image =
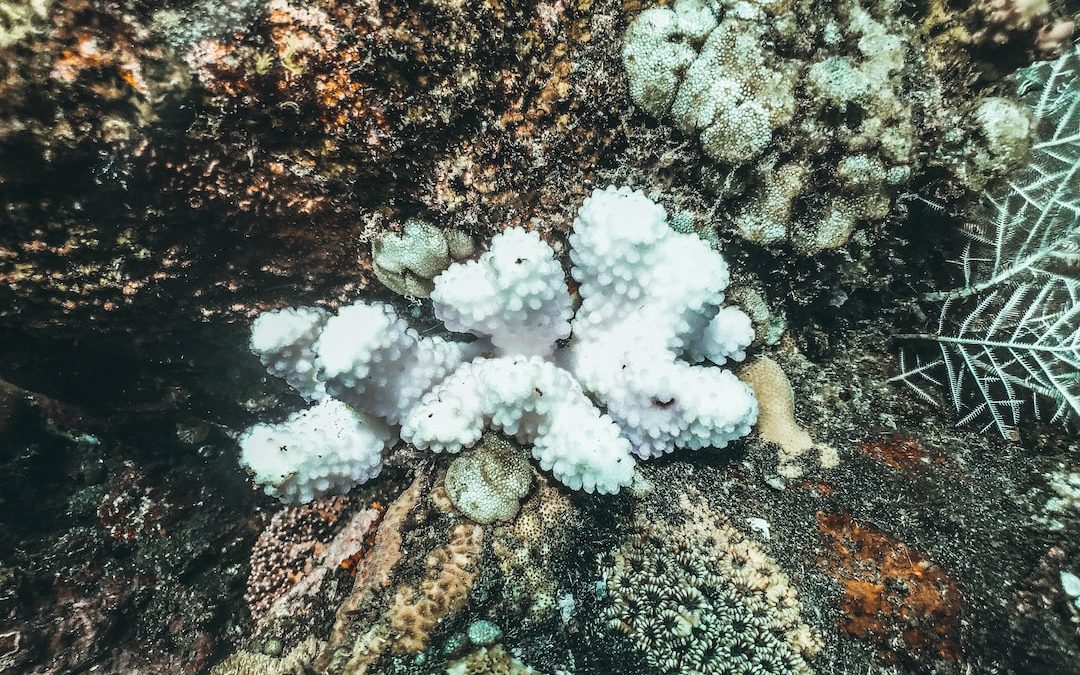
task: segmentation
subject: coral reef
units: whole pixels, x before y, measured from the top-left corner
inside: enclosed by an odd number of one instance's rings
[[[0,26],[0,48],[5,48],[17,44],[25,38],[41,30],[41,25],[47,16],[50,4],[49,0],[31,0],[17,1],[7,2],[0,6],[0,12],[3,22]]]
[[[1073,397],[1075,363],[1061,361],[1042,385],[1064,385],[1063,395],[1029,399],[1010,377],[983,402],[1004,416],[1008,437],[958,427],[937,396],[915,397],[887,383],[897,364],[885,347],[897,330],[954,340],[966,319],[979,340],[1007,341],[1023,312],[1063,318],[1052,348],[1007,353],[998,345],[942,357],[977,358],[976,377],[946,378],[962,392],[962,417],[979,405],[977,389],[1002,371],[1017,379],[1044,353],[1071,354],[1075,235],[1074,0],[786,0],[527,0],[463,3],[458,0],[0,0],[0,672],[233,674],[638,673],[727,670],[907,674],[1072,673],[1080,659],[1080,475],[1072,426],[1042,424]],[[943,327],[927,328],[927,301],[949,304]],[[751,401],[760,402],[759,434],[749,433]],[[730,362],[754,358],[744,384]],[[248,461],[261,491],[236,466]]]
[[[354,570],[354,584],[348,596],[338,608],[329,639],[314,661],[316,670],[329,673],[347,672],[362,675],[375,665],[391,645],[388,622],[380,596],[391,583],[397,567],[403,556],[403,542],[413,510],[421,510],[422,493],[427,487],[427,480],[419,474],[409,486],[387,507],[373,541],[370,554],[359,561]]]
[[[446,671],[448,675],[532,675],[538,672],[527,666],[507,652],[503,645],[496,645],[492,647],[482,647],[453,662],[448,666]]]
[[[1054,496],[1046,502],[1044,509],[1045,513],[1044,518],[1050,527],[1056,530],[1064,529],[1063,519],[1067,519],[1071,516],[1080,515],[1080,472],[1069,472],[1058,470],[1047,476],[1049,484]]]
[[[777,471],[780,476],[794,478],[801,476],[805,470],[800,464],[800,458],[811,450],[818,450],[820,466],[831,469],[839,461],[835,450],[825,445],[815,443],[807,430],[800,426],[794,416],[794,396],[791,385],[779,364],[766,355],[753,361],[739,371],[740,378],[752,388],[759,403],[758,434],[762,440],[777,444],[780,448]]]
[[[891,433],[861,441],[856,445],[860,451],[892,468],[908,475],[912,475],[921,468],[932,464],[940,466],[944,464],[944,457],[940,450],[925,447],[918,439],[908,437],[899,433]]]
[[[1075,553],[1071,555],[1061,546],[1052,546],[1042,554],[1030,573],[1016,584],[1011,599],[1016,608],[1016,615],[1010,628],[1032,633],[1033,638],[1023,657],[1023,666],[1031,670],[1054,671],[1071,669],[1073,664],[1061,655],[1080,638],[1080,603],[1077,599],[1078,584],[1069,568],[1078,565]]]
[[[286,605],[280,601],[288,594],[302,596],[307,589],[318,586],[327,570],[338,568],[344,560],[363,547],[365,537],[378,520],[380,513],[377,509],[364,509],[344,523],[340,522],[350,502],[347,497],[331,497],[296,506],[287,506],[275,513],[256,541],[251,554],[250,572],[245,597],[253,618],[258,621],[274,613],[275,605]],[[348,534],[349,545],[343,552],[339,543],[344,537],[334,535],[335,526]],[[297,603],[290,603],[289,613],[298,611]]]
[[[286,654],[270,654],[248,651],[237,651],[211,670],[212,675],[295,675],[302,672],[312,661],[322,645],[317,639],[310,637],[293,647]]]
[[[388,611],[390,627],[393,635],[392,646],[393,651],[416,654],[427,646],[430,633],[446,616],[461,609],[476,578],[478,560],[484,533],[483,528],[472,523],[458,525],[451,531],[449,542],[429,555],[426,562],[427,570],[419,587],[400,587]]]
[[[1057,56],[1069,43],[1075,27],[1075,22],[1056,16],[1047,0],[979,0],[973,3],[969,12],[972,29],[971,37],[974,43],[988,49],[1016,49],[1040,59]]]
[[[944,383],[963,424],[979,420],[1005,437],[1016,438],[1024,415],[1068,425],[1080,420],[1080,343],[1080,283],[1073,265],[1080,236],[1080,190],[1075,179],[1080,166],[1080,136],[1073,131],[1080,122],[1080,80],[1074,76],[1080,61],[1080,42],[1058,58],[1017,71],[1015,85],[1026,109],[1020,125],[1026,130],[1029,118],[1034,130],[1034,142],[1023,166],[1004,181],[991,184],[965,232],[970,242],[957,262],[963,274],[958,287],[926,294],[924,300],[942,301],[936,325],[924,332],[902,333],[898,338],[925,342],[938,348],[939,357],[925,361],[917,354],[910,369],[901,353],[901,373],[891,380],[903,382],[923,400],[936,401],[926,389]],[[1006,113],[1000,134],[1011,147],[1023,133],[1007,131],[1016,123],[1016,111]]]
[[[297,412],[280,424],[258,424],[246,430],[239,440],[242,450],[241,463],[253,471],[253,480],[267,492],[286,502],[298,503],[309,502],[318,495],[333,492],[343,492],[378,475],[382,467],[381,457],[383,449],[397,440],[390,429],[377,421],[360,415],[343,403],[333,399],[326,399],[309,409]]]
[[[112,491],[104,495],[97,509],[97,520],[112,539],[132,543],[141,537],[151,535],[162,536],[166,534],[167,519],[174,515],[177,506],[170,502],[170,494],[160,486],[153,484],[145,473],[133,466],[127,466],[121,475],[119,482]]]
[[[841,601],[842,629],[852,635],[876,643],[886,661],[896,662],[920,653],[945,661],[961,659],[962,651],[956,639],[961,621],[961,595],[955,581],[939,566],[914,549],[867,524],[856,523],[849,514],[823,514],[819,515],[819,528],[828,547],[828,556],[835,559],[825,563],[845,589]],[[905,645],[907,650],[899,651],[893,646],[897,643]]]
[[[808,660],[821,648],[820,639],[800,619],[801,606],[786,576],[764,552],[704,506],[683,495],[680,506],[688,521],[682,526],[638,521],[638,531],[615,551],[609,564],[602,571],[604,599],[603,615],[610,629],[627,635],[648,665],[660,672],[812,673]]]
[[[385,233],[376,239],[372,247],[373,271],[382,283],[398,294],[413,297],[429,297],[434,287],[432,280],[441,273],[454,261],[459,261],[469,257],[475,253],[475,245],[470,236],[461,230],[441,230],[426,222],[411,218],[405,222],[400,233]]]
[[[3,449],[0,455],[3,477],[0,487],[0,585],[0,670],[12,673],[76,672],[80,671],[202,673],[234,645],[228,636],[247,629],[242,586],[251,539],[245,514],[251,510],[250,494],[234,474],[219,472],[221,462],[236,463],[217,454],[230,440],[211,432],[199,454],[169,434],[173,420],[143,409],[131,416],[147,425],[130,427],[153,442],[133,447],[116,439],[94,412],[4,383]],[[109,422],[120,426],[137,424],[116,407],[109,411]]]
[[[905,59],[913,31],[887,2],[845,2],[828,9],[807,3],[727,3],[698,0],[677,0],[672,6],[649,9],[637,16],[627,30],[623,54],[634,102],[653,117],[670,117],[683,132],[699,134],[705,154],[721,163],[715,170],[723,197],[739,197],[733,220],[734,229],[749,241],[769,245],[784,241],[806,255],[844,245],[858,224],[885,219],[900,187],[919,169],[917,124],[933,94],[920,101],[907,94],[911,73]],[[822,26],[808,33],[806,25]],[[828,11],[823,19],[811,14]]]
[[[604,616],[610,629],[628,635],[641,655],[652,668],[665,673],[729,671],[735,673],[812,673],[808,661],[821,646],[820,639],[798,618],[801,607],[783,572],[759,549],[725,521],[684,495],[679,504],[689,521],[681,526],[670,523],[637,521],[637,532],[618,548],[603,571]]]
[[[568,555],[571,538],[569,523],[573,521],[575,511],[569,498],[546,479],[540,478],[534,495],[523,504],[521,512],[512,523],[495,528],[491,538],[492,550],[503,578],[499,601],[502,615],[520,617],[524,626],[533,626],[551,617],[557,610],[558,585],[556,575]]]
[[[1067,48],[1075,30],[1076,16],[1070,17],[1066,3],[1054,3],[1041,0],[981,0],[960,4],[931,0],[921,17],[920,30],[926,37],[928,63],[942,74],[951,70],[989,81],[997,80],[1015,70],[1041,60],[1054,58]]]
[[[965,146],[958,157],[950,158],[950,168],[965,186],[974,191],[983,191],[989,182],[1021,167],[1027,158],[1034,140],[1034,122],[1029,111],[1019,102],[1001,97],[988,97],[979,102],[967,116],[967,122],[971,127],[971,131],[967,136],[972,142]]]
[[[502,638],[503,632],[497,624],[487,620],[478,620],[470,625],[467,631],[467,635],[470,643],[480,646],[488,646],[493,644]]]
[[[764,33],[750,15],[756,8],[748,5],[741,15],[720,21],[708,3],[682,1],[669,8],[646,9],[628,28],[623,56],[629,76],[631,97],[641,108],[656,118],[670,114],[678,127],[686,133],[699,132],[706,154],[722,162],[738,166],[755,159],[771,141],[774,130],[790,122],[795,109],[794,87],[797,70],[790,61],[772,58],[757,46]]]
[[[389,305],[360,300],[328,319],[315,308],[287,309],[262,315],[254,325],[252,345],[272,373],[282,374],[308,398],[318,398],[323,391],[363,412],[401,425],[401,438],[421,449],[456,452],[477,442],[488,424],[531,446],[539,465],[571,488],[610,494],[631,483],[635,463],[631,453],[646,459],[680,448],[722,447],[748,433],[758,414],[752,391],[729,371],[695,365],[706,360],[718,365],[742,357],[753,336],[751,320],[735,307],[721,307],[729,277],[726,261],[697,236],[674,233],[666,224],[666,211],[639,192],[612,188],[597,191],[581,207],[570,238],[573,275],[583,300],[575,315],[554,251],[536,235],[515,227],[493,238],[490,249],[477,260],[453,265],[435,279],[432,298],[435,313],[452,332],[471,332],[480,339],[468,344],[419,335]],[[326,452],[321,441],[296,453],[298,418],[279,426],[257,426],[260,454],[245,453],[245,460],[270,492],[298,487],[302,494],[340,474],[321,465],[314,477],[292,454],[308,457]],[[293,473],[283,472],[273,444],[261,441],[278,433],[294,439],[293,447],[276,448]],[[555,353],[557,342],[568,337],[572,328],[575,338],[565,350]],[[605,402],[607,414],[601,414],[585,392]],[[335,490],[347,487],[350,481],[333,481]]]

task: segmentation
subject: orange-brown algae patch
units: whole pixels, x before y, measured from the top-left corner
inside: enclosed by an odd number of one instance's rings
[[[373,502],[369,508],[372,513],[373,511],[374,518],[367,535],[364,539],[362,546],[353,553],[342,560],[339,565],[341,569],[348,571],[351,576],[355,577],[357,572],[357,565],[367,554],[373,547],[375,543],[375,538],[378,528],[377,526],[385,511],[385,506],[379,502]]]
[[[840,602],[840,628],[848,634],[875,644],[881,657],[892,664],[924,659],[958,660],[964,655],[958,641],[959,636],[961,595],[955,583],[942,568],[916,550],[869,525],[856,523],[848,513],[829,514],[818,512],[818,528],[826,543],[826,553],[820,561],[826,571],[841,583],[844,589]]]
[[[928,448],[916,439],[910,438],[898,433],[891,433],[882,435],[860,442],[857,447],[862,452],[868,456],[906,474],[913,472],[923,466],[944,464],[943,455]]]
[[[830,484],[824,481],[816,480],[803,480],[798,484],[801,488],[815,493],[822,496],[832,496],[835,492],[835,488]]]

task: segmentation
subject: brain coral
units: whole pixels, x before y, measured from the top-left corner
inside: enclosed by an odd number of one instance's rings
[[[665,210],[637,191],[611,188],[595,191],[582,205],[570,236],[572,272],[584,301],[574,315],[562,270],[550,246],[533,233],[514,227],[493,238],[490,249],[474,261],[454,264],[435,278],[432,298],[435,314],[453,332],[470,332],[479,339],[467,344],[418,334],[387,304],[360,300],[330,317],[310,308],[275,310],[257,319],[251,344],[273,374],[282,375],[311,400],[328,395],[361,412],[401,426],[401,438],[419,448],[456,453],[476,443],[489,425],[532,447],[532,454],[546,471],[571,488],[610,494],[631,483],[636,455],[647,459],[678,448],[722,447],[749,432],[758,414],[753,392],[729,371],[699,365],[706,359],[718,365],[741,357],[754,336],[749,319],[737,309],[721,307],[729,277],[726,261],[700,238],[669,229]],[[313,452],[289,445],[288,453],[325,455],[321,466],[279,458],[278,437],[261,427],[242,439],[245,460],[270,491],[293,481],[301,485],[300,494],[317,493],[371,477],[370,466],[339,462],[324,440]],[[557,343],[572,335],[568,346],[557,351]],[[601,413],[588,394],[606,404]]]
[[[699,136],[704,152],[718,163],[710,180],[721,198],[734,198],[731,214],[733,228],[750,241],[770,245],[784,240],[807,255],[844,245],[858,224],[885,218],[897,190],[916,169],[918,112],[909,93],[908,44],[912,30],[899,19],[891,1],[847,0],[824,7],[807,0],[789,2],[676,0],[672,5],[645,10],[630,25],[624,38],[623,57],[634,102],[650,116],[669,119],[683,132]],[[928,82],[923,99],[932,100],[936,83]]]

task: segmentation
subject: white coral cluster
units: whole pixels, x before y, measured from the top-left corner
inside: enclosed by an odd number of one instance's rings
[[[361,412],[400,426],[401,438],[417,447],[455,453],[478,442],[485,428],[495,428],[531,446],[534,458],[566,486],[591,492],[613,493],[632,482],[635,459],[654,457],[677,448],[721,447],[748,432],[758,416],[753,392],[728,371],[699,364],[742,359],[753,334],[748,317],[734,307],[721,307],[730,276],[724,259],[699,237],[671,231],[664,209],[637,191],[611,188],[595,191],[580,208],[571,238],[573,273],[584,301],[574,317],[563,272],[550,246],[533,233],[515,227],[496,236],[479,260],[455,264],[435,278],[432,298],[435,314],[452,331],[473,333],[478,339],[468,344],[419,335],[385,303],[359,301],[322,320],[320,310],[300,309],[274,312],[258,319],[252,345],[274,375],[282,375],[311,399],[323,392]],[[264,335],[274,323],[281,325],[278,335]],[[268,461],[267,453],[248,453],[244,456]],[[272,475],[248,461],[258,477]],[[568,348],[558,349],[558,343],[572,336]],[[244,443],[257,441],[249,432]]]
[[[602,400],[639,457],[650,458],[678,448],[723,447],[731,440],[747,434],[756,418],[757,408],[752,392],[729,371],[694,365],[706,359],[721,365],[729,358],[739,359],[754,336],[748,317],[735,307],[720,308],[729,279],[727,263],[697,236],[675,233],[667,226],[665,210],[640,193],[610,188],[587,199],[575,220],[571,243],[572,272],[584,299],[573,323],[574,340],[561,359],[585,389]]]
[[[280,424],[257,424],[245,431],[240,440],[242,450],[241,462],[252,470],[255,482],[264,486],[265,492],[289,503],[306,503],[320,495],[343,492],[378,475],[381,469],[381,456],[384,449],[396,442],[396,435],[388,425],[360,414],[342,402],[327,398],[309,409],[295,413]]]

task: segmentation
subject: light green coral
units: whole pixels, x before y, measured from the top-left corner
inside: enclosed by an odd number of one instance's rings
[[[756,344],[774,345],[778,342],[788,327],[784,316],[771,308],[759,283],[753,287],[746,285],[737,285],[732,287],[728,293],[729,301],[739,306],[750,318],[754,327]]]
[[[720,161],[736,165],[751,161],[770,143],[774,129],[789,122],[795,110],[794,88],[796,69],[792,62],[779,58],[764,47],[764,29],[759,23],[765,16],[756,4],[742,3],[743,11],[730,13],[719,24],[713,5],[699,0],[681,0],[672,7],[646,10],[630,27],[624,44],[623,59],[630,77],[632,97],[639,106],[655,117],[670,116],[683,132],[699,134],[706,153]]]
[[[962,126],[969,131],[962,136],[956,135],[957,144],[942,153],[941,161],[952,169],[967,187],[976,191],[984,190],[991,181],[1021,167],[1031,151],[1035,128],[1034,121],[1027,107],[1014,100],[1001,97],[990,97],[980,101],[964,117]]]
[[[466,516],[480,524],[487,524],[500,520],[510,520],[518,513],[520,501],[528,492],[532,484],[532,468],[523,450],[510,441],[496,434],[488,433],[475,448],[465,451],[453,461],[447,471],[445,482],[447,493],[452,503]]]
[[[918,156],[914,102],[905,84],[913,69],[908,53],[915,32],[888,1],[864,0],[771,2],[764,0],[675,0],[672,5],[644,10],[627,28],[622,54],[635,104],[651,116],[669,120],[684,133],[698,136],[703,152],[718,165],[702,169],[703,180],[723,203],[733,229],[749,241],[763,245],[788,244],[807,256],[844,245],[858,225],[885,218],[900,187],[913,175]],[[935,80],[929,79],[919,105],[936,102]]]
[[[398,294],[411,297],[429,297],[433,287],[433,278],[445,270],[452,262],[471,256],[475,251],[475,244],[468,234],[459,230],[442,230],[422,220],[408,219],[400,233],[387,233],[373,243],[372,254],[375,275],[382,283]]]
[[[501,639],[503,633],[500,627],[496,624],[488,620],[477,620],[469,626],[467,632],[470,642],[475,645],[482,646],[489,646]]]

